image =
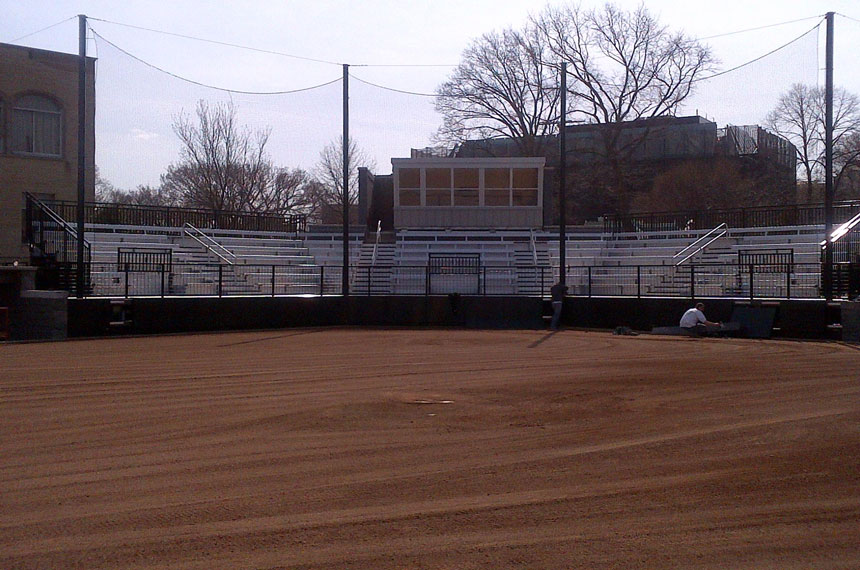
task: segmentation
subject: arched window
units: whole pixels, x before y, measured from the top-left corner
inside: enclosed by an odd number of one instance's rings
[[[57,104],[47,97],[36,95],[27,95],[19,98],[12,110],[11,150],[16,153],[31,154],[41,156],[61,156],[61,112]]]

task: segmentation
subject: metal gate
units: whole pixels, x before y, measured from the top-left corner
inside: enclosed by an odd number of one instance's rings
[[[428,259],[428,291],[430,295],[449,294],[454,293],[472,295],[480,294],[481,288],[481,265],[480,254],[431,254]]]

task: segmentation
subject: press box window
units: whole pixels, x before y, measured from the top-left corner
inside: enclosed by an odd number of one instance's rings
[[[399,186],[401,189],[405,188],[416,189],[420,189],[420,169],[416,168],[405,168],[398,171]]]
[[[507,168],[487,168],[484,172],[485,184],[484,182],[485,188],[510,188],[510,170]]]
[[[512,196],[513,194],[513,206],[538,206],[538,199],[537,190],[529,189],[513,189]]]
[[[425,206],[451,206],[451,189],[444,189],[434,188],[436,189],[427,188],[425,196]]]
[[[416,168],[405,168],[398,170],[399,194],[399,206],[420,206],[420,169]]]
[[[479,206],[479,192],[477,188],[473,189],[467,188],[454,188],[454,206]]]
[[[529,168],[530,169],[515,168],[513,171],[513,188],[523,188],[536,189],[538,185],[538,170]]]
[[[484,206],[510,206],[510,189],[506,188],[502,189],[486,188],[484,192]]]
[[[451,169],[428,168],[426,171],[426,187],[436,189],[451,189]]]
[[[400,206],[420,206],[420,189],[400,189],[399,194],[399,202]]]
[[[468,169],[460,168],[456,168],[453,170],[454,188],[461,189],[477,189],[479,186],[479,173],[478,169],[472,168]]]

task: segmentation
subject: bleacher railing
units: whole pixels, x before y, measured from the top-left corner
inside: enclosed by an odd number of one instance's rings
[[[45,289],[57,289],[66,290],[77,296],[85,295],[90,288],[89,263],[91,259],[91,248],[89,242],[83,240],[84,275],[83,280],[84,291],[77,291],[78,285],[77,277],[78,273],[78,235],[76,229],[47,204],[26,192],[25,213],[25,239],[30,247],[31,261],[38,268],[36,276],[37,287]]]
[[[804,205],[754,207],[748,208],[701,210],[632,214],[628,215],[608,215],[604,217],[604,233],[682,231],[697,231],[710,229],[724,223],[733,228],[812,225],[823,225],[825,221],[825,209],[823,204],[808,204]],[[860,211],[860,201],[848,201],[834,204],[834,223],[841,223],[849,219]]]
[[[85,223],[136,226],[173,227],[183,227],[187,222],[201,229],[217,229],[268,232],[298,233],[305,232],[307,228],[307,217],[302,214],[290,214],[278,215],[173,207],[132,205],[111,203],[87,202],[85,206]],[[75,202],[67,201],[52,201],[48,204],[59,216],[70,223],[77,222],[77,206]]]
[[[640,297],[779,299],[815,299],[821,297],[821,263],[748,263],[744,264],[691,264],[682,266],[666,265],[567,267],[567,282],[570,296],[605,297]],[[166,264],[157,271],[137,271],[133,264],[92,263],[92,296],[113,297],[158,296],[218,296],[341,295],[341,266],[293,265],[265,265],[183,264],[173,262],[171,272]],[[550,288],[557,278],[556,269],[545,266],[499,266],[481,265],[476,272],[435,273],[429,265],[381,266],[351,266],[351,296],[444,295],[458,293],[463,295],[548,297]]]

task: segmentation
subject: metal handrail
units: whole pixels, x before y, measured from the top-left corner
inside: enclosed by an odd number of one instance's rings
[[[73,237],[77,238],[77,232],[75,227],[71,225],[56,213],[47,205],[29,193],[25,193],[26,197],[35,204],[39,206],[40,210],[47,214],[51,219],[54,222],[58,224]],[[85,246],[90,246],[89,242],[85,238],[84,242]]]
[[[268,231],[298,233],[306,231],[307,217],[303,214],[260,213],[212,210],[204,208],[190,208],[170,206],[152,206],[97,202],[85,202],[85,219],[88,224],[135,225],[166,227],[180,227],[186,221],[201,227],[251,231]],[[50,205],[59,215],[75,221],[77,217],[77,203],[73,201],[49,200]]]
[[[860,214],[857,214],[834,230],[832,232],[830,238],[830,242],[833,243],[837,242],[842,237],[848,234],[850,230],[854,228],[860,221]],[[821,242],[822,246],[826,244],[826,240]]]
[[[719,232],[719,234],[712,238],[703,245],[679,261],[675,263],[675,266],[679,266],[708,247],[712,243],[727,234],[727,225],[725,222],[720,224],[692,243],[684,248],[673,256],[673,260],[677,258],[701,242],[707,239],[713,234]]]
[[[380,238],[381,232],[381,220],[378,220],[378,222],[375,240],[372,253],[371,266],[375,266],[377,256],[378,246]]]
[[[534,229],[530,229],[530,244],[533,256],[533,261],[535,266],[539,265],[538,264],[538,258],[534,233]]]
[[[234,265],[237,257],[233,252],[229,250],[212,238],[191,224],[186,222],[183,228],[183,233],[196,241],[205,247],[209,252],[214,254],[228,265]],[[195,235],[187,231],[189,228],[219,248],[233,259],[232,261],[220,253],[208,243]]]

